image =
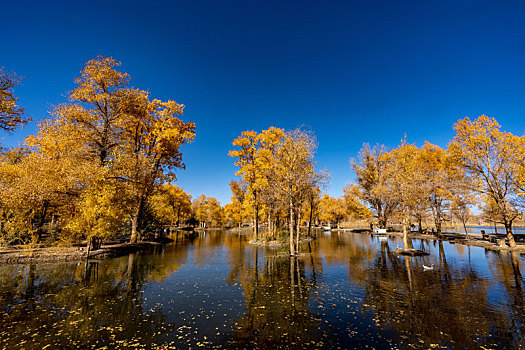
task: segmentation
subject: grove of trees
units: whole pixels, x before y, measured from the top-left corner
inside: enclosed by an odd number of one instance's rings
[[[44,232],[51,232],[66,241],[85,237],[92,244],[125,231],[130,234],[130,242],[136,242],[148,224],[147,216],[153,212],[155,195],[160,193],[163,184],[174,180],[176,170],[184,167],[180,146],[192,142],[195,134],[195,124],[180,120],[185,106],[172,100],[164,101],[150,98],[148,92],[131,87],[129,75],[117,69],[121,65],[112,58],[100,56],[87,62],[75,82],[76,86],[68,95],[69,101],[53,108],[50,117],[41,121],[36,134],[28,136],[23,146],[10,149],[1,154],[0,173],[0,240],[3,245],[17,242],[40,241]],[[11,88],[16,85],[12,75],[2,75],[1,109],[2,128],[9,131],[25,122]]]
[[[516,246],[512,228],[514,221],[520,218],[525,190],[525,137],[502,131],[496,120],[483,115],[474,120],[460,119],[454,126],[455,135],[445,149],[427,142],[421,148],[404,140],[391,151],[383,145],[364,144],[357,157],[350,161],[356,179],[344,189],[344,197],[334,198],[322,193],[329,181],[329,172],[317,169],[315,157],[317,142],[314,133],[304,129],[287,130],[271,127],[260,132],[245,131],[233,141],[234,149],[229,152],[238,168],[236,180],[230,182],[232,201],[223,207],[216,198],[203,195],[194,199],[174,183],[177,170],[185,168],[181,146],[192,142],[195,136],[195,124],[181,120],[185,106],[172,100],[164,101],[149,97],[149,92],[130,86],[130,76],[119,69],[120,63],[110,57],[100,56],[86,63],[68,96],[68,101],[52,108],[49,117],[41,120],[36,133],[27,137],[22,146],[0,149],[0,245],[41,242],[50,237],[55,240],[69,242],[86,239],[92,249],[103,239],[127,233],[131,244],[155,229],[187,225],[206,227],[239,227],[251,223],[254,241],[267,241],[282,238],[289,240],[290,256],[298,253],[302,225],[309,236],[314,223],[338,226],[343,222],[355,220],[385,228],[395,222],[402,223],[405,249],[409,244],[408,233],[414,223],[423,231],[423,222],[431,218],[433,230],[440,236],[446,221],[456,218],[466,230],[474,205],[479,207],[486,221],[504,225],[509,246]],[[20,82],[18,75],[0,70],[0,130],[11,132],[30,121],[19,104],[13,90]]]
[[[403,140],[400,145],[391,151],[387,151],[385,146],[371,147],[365,143],[358,157],[351,162],[356,175],[355,192],[358,198],[368,205],[376,219],[379,227],[386,228],[389,221],[402,221],[403,227],[405,248],[408,243],[407,234],[412,222],[417,221],[421,230],[421,219],[429,215],[433,218],[435,231],[440,236],[445,218],[451,214],[457,218],[465,227],[470,217],[470,208],[477,205],[486,221],[500,224],[505,227],[509,247],[516,247],[512,227],[513,222],[520,217],[524,194],[523,188],[525,161],[525,137],[501,131],[500,126],[495,119],[483,115],[474,120],[468,118],[460,119],[454,126],[455,135],[446,149],[426,142],[421,149]]]

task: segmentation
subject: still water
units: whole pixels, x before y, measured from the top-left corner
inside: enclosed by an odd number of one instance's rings
[[[173,237],[176,242],[151,250],[100,262],[25,265],[4,265],[0,267],[0,349],[137,348],[308,348],[380,349],[447,348],[525,348],[525,282],[520,272],[524,267],[525,257],[444,242],[413,240],[414,247],[430,251],[430,257],[400,258],[390,252],[402,243],[396,236],[383,241],[368,234],[340,233],[319,233],[317,239],[302,246],[302,256],[291,259],[281,251],[250,246],[247,236],[213,231],[187,239],[182,232]],[[435,265],[433,270],[424,270],[423,265]]]

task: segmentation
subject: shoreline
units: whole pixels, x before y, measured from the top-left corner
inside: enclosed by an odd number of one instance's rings
[[[456,243],[465,245],[470,246],[475,246],[493,250],[498,251],[513,251],[525,254],[525,244],[517,244],[516,248],[511,248],[507,245],[503,246],[500,246],[494,243],[476,238],[477,234],[469,234],[469,239],[466,239],[464,234],[460,234],[451,232],[443,232],[442,237],[438,237],[434,235],[414,233],[408,234],[409,239],[438,240]],[[384,236],[390,236],[403,237],[403,233],[396,231],[394,232],[389,232],[385,234],[376,234],[370,231],[369,233],[373,235]],[[446,239],[451,238],[453,239]]]
[[[85,247],[55,247],[33,248],[20,247],[0,250],[0,263],[13,264],[53,263],[62,262],[76,262],[88,259],[97,260],[102,260],[126,255],[147,249],[151,247],[158,246],[174,241],[168,238],[151,240],[134,243],[124,243],[103,245],[101,248],[91,252],[87,257],[87,252]]]
[[[10,248],[4,248],[0,250],[0,263],[15,264],[53,263],[64,262],[77,262],[88,259],[97,260],[102,260],[126,255],[168,243],[173,242],[171,238],[163,238],[161,239],[151,240],[134,243],[109,243],[94,251],[91,251],[88,258],[85,246],[80,247],[76,246],[72,247],[54,247],[32,248],[21,246]],[[515,248],[511,248],[506,245],[501,247],[495,243],[480,239],[480,234],[470,234],[467,240],[464,234],[453,232],[443,232],[441,237],[429,234],[411,233],[407,237],[411,239],[434,240],[451,242],[453,244],[460,244],[468,246],[474,246],[497,251],[507,251],[525,254],[525,244],[519,243]],[[385,236],[402,237],[404,233],[397,231],[389,232],[385,234],[378,234],[365,229],[333,229],[329,232],[363,234],[369,234],[375,236]],[[287,241],[271,241],[267,242],[259,241],[258,242],[250,241],[250,245],[257,247],[267,247],[271,249],[278,249],[287,245]],[[307,239],[303,238],[300,243],[305,243],[313,239],[311,238]]]

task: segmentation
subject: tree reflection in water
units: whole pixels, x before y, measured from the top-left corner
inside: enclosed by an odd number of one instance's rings
[[[319,328],[321,320],[319,315],[309,310],[309,302],[312,297],[312,290],[315,286],[316,271],[307,267],[306,259],[302,258],[282,256],[275,254],[267,254],[260,263],[256,252],[254,263],[244,269],[239,276],[246,302],[246,312],[237,322],[229,347],[249,347],[264,348],[312,346],[326,340],[327,335],[322,332]]]
[[[109,348],[142,346],[154,348],[158,345],[174,348],[200,347],[251,348],[427,348],[437,347],[460,348],[524,348],[524,300],[523,257],[515,253],[490,251],[437,241],[413,240],[413,246],[431,253],[429,257],[409,258],[399,257],[391,252],[401,242],[396,238],[382,239],[366,234],[337,233],[317,234],[317,239],[301,247],[303,253],[298,257],[288,257],[286,250],[257,248],[248,244],[246,236],[212,231],[189,237],[182,233],[175,233],[173,244],[111,260],[63,264],[4,265],[0,270],[0,348],[96,348],[105,346]],[[435,264],[434,271],[424,271],[423,265]]]
[[[376,267],[363,283],[366,285],[366,304],[369,312],[373,313],[378,326],[388,333],[395,343],[403,347],[413,346],[427,348],[439,345],[454,348],[478,348],[482,346],[490,348],[514,348],[523,344],[522,334],[524,330],[513,329],[512,324],[522,324],[523,311],[522,294],[518,287],[509,289],[515,296],[520,295],[519,301],[504,306],[501,300],[495,300],[489,294],[494,282],[488,278],[479,275],[471,265],[452,267],[448,264],[442,241],[438,244],[438,263],[433,271],[423,271],[420,260],[411,258],[399,258],[391,253],[388,243],[382,244],[381,255],[375,260]],[[501,281],[511,281],[510,276],[504,276]],[[502,266],[512,266],[508,260]],[[489,266],[498,268],[497,264],[489,263]]]
[[[141,260],[135,253],[128,256],[103,262],[89,261],[80,263],[55,265],[51,264],[36,265],[20,268],[16,266],[4,266],[1,272],[0,303],[2,307],[0,321],[1,336],[0,343],[2,348],[22,348],[38,349],[50,344],[52,348],[73,348],[96,347],[113,344],[123,346],[135,343],[151,343],[155,334],[160,331],[170,331],[171,327],[166,321],[166,316],[161,312],[148,313],[143,307],[143,287],[147,279],[158,279],[159,267],[151,258]],[[168,271],[173,271],[171,266]]]

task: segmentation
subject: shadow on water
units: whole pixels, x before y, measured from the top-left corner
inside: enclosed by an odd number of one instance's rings
[[[65,348],[134,347],[141,345],[148,347],[285,348],[430,348],[438,346],[452,348],[517,348],[525,346],[523,257],[515,253],[491,251],[433,240],[412,240],[413,247],[431,252],[429,256],[415,258],[399,256],[391,252],[402,242],[397,238],[378,238],[367,234],[335,233],[317,233],[317,239],[304,245],[300,257],[288,257],[286,250],[258,248],[248,245],[248,236],[209,230],[190,237],[182,232],[174,233],[172,244],[110,260],[63,264],[3,265],[0,270],[0,348]],[[424,269],[423,265],[434,265],[433,269]]]

